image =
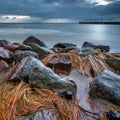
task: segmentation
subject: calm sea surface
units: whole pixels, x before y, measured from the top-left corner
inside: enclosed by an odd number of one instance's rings
[[[85,41],[93,42],[95,44],[109,45],[111,47],[112,51],[120,51],[120,25],[104,25],[100,24],[95,25],[91,24],[17,24],[13,23],[15,24],[0,24],[0,39],[5,39],[13,42],[17,41],[21,42],[27,38],[28,36],[33,35],[37,37],[41,40],[43,41],[50,47],[56,43],[61,42],[65,42],[77,44],[78,47],[81,47],[82,43]]]

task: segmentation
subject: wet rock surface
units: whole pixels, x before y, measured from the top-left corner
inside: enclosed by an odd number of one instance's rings
[[[29,83],[34,89],[34,87],[48,89],[53,91],[56,92],[61,95],[62,94],[63,94],[67,91],[71,91],[73,96],[74,93],[75,95],[77,88],[76,90],[76,86],[75,83],[72,82],[64,78],[59,77],[58,75],[54,73],[51,69],[47,68],[43,70],[38,67],[37,67],[32,70],[32,74],[30,74],[29,79]]]
[[[33,43],[37,44],[42,47],[46,47],[45,43],[37,38],[33,36],[30,36],[24,40],[23,43],[24,44],[28,45],[29,43]]]
[[[58,92],[60,94],[61,94],[68,90],[73,92],[75,95],[76,90],[76,86],[73,82],[66,80],[68,79],[62,78],[60,77],[56,74],[49,68],[48,68],[42,63],[38,60],[32,57],[27,57],[21,61],[19,65],[14,68],[8,78],[7,81],[10,82],[15,81],[13,82],[24,80],[29,83],[32,87],[44,88],[52,90]]]
[[[112,102],[112,103],[120,106],[120,76],[110,71],[106,70],[104,71],[103,71],[99,77],[94,79],[95,80],[91,82],[90,85],[90,93],[89,91],[90,95],[91,95],[95,97],[98,97],[106,100]]]
[[[28,78],[31,73],[31,72],[34,67],[37,67],[38,63],[37,65],[38,59],[37,62],[35,62],[33,57],[27,57],[23,59],[18,65],[14,67],[9,76],[7,80],[9,83],[9,81],[14,82],[15,82],[19,81],[24,80],[28,82]]]
[[[38,58],[37,52],[36,54],[35,52],[26,50],[27,51],[16,51],[12,56],[12,60],[16,62],[19,62],[26,57],[31,56],[35,58]]]
[[[41,59],[42,57],[47,55],[53,53],[49,48],[45,47],[40,47],[38,44],[32,43],[27,44],[32,47],[32,51],[36,52]]]

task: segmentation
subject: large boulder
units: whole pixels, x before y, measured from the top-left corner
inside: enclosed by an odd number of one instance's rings
[[[37,53],[36,53],[32,51],[26,50],[24,51],[16,51],[12,56],[12,60],[16,61],[14,62],[19,62],[26,57],[31,56],[35,58],[39,58],[38,57]]]
[[[33,36],[30,36],[24,40],[23,43],[24,44],[28,45],[30,43],[35,43],[42,47],[46,47],[45,43],[37,38]]]
[[[47,55],[53,53],[49,48],[45,47],[40,47],[38,44],[34,43],[29,43],[28,45],[32,47],[32,50],[30,51],[33,51],[37,53],[40,58],[42,58],[42,57]]]
[[[33,69],[31,74],[29,76],[29,83],[31,86],[31,87],[35,88],[33,87],[37,88],[35,87],[40,88],[47,89],[51,90],[60,94],[70,94],[67,92],[72,92],[72,94],[71,95],[76,93],[76,88],[77,90],[75,83],[66,78],[62,78],[60,77],[56,74],[50,69],[49,68],[45,69],[41,69],[38,67],[37,67]]]
[[[72,82],[67,80],[67,79],[59,77],[58,75],[54,73],[51,69],[47,67],[42,63],[38,60],[32,57],[27,57],[21,61],[20,64],[15,67],[12,71],[7,80],[9,82],[15,82],[23,80],[27,82],[32,86],[30,87],[35,87],[49,89],[53,91],[55,91],[59,93],[59,94],[63,93],[67,91],[72,91],[74,94],[76,91],[76,87],[75,83]]]
[[[120,106],[120,76],[108,70],[106,70],[102,72],[100,76],[94,79],[90,84],[90,92],[89,92],[91,96],[96,97],[98,97],[106,100],[112,102],[112,103]]]
[[[96,49],[101,51],[102,52],[109,52],[110,51],[110,47],[109,46],[99,45],[94,45],[93,43],[85,41],[82,46],[82,50],[84,51],[85,50],[89,50],[87,51]]]

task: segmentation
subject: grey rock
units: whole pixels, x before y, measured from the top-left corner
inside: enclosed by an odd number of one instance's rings
[[[43,88],[58,92],[60,94],[61,94],[68,90],[73,92],[74,95],[76,92],[76,88],[77,90],[75,83],[70,81],[66,78],[67,79],[59,77],[58,75],[54,73],[51,69],[47,67],[42,63],[38,60],[32,57],[26,57],[26,58],[22,60],[18,66],[13,69],[9,76],[7,80],[9,82],[15,82],[23,80],[27,82],[31,85],[31,87]]]
[[[90,95],[92,95],[94,97],[98,97],[106,100],[112,102],[112,103],[120,106],[120,76],[108,70],[106,70],[102,72],[100,76],[94,79],[90,84],[90,93],[89,91]]]

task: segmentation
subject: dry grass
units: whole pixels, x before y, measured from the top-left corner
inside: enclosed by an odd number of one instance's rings
[[[52,110],[53,114],[54,115],[55,115],[56,120],[88,120],[86,119],[93,120],[97,120],[95,119],[99,118],[99,114],[88,111],[78,105],[78,102],[76,96],[73,96],[73,99],[70,101],[68,101],[60,97],[55,93],[52,92],[52,91],[45,89],[37,89],[31,90],[31,89],[28,84],[22,82],[17,85],[11,84],[9,83],[2,86],[0,88],[1,94],[0,92],[1,97],[0,102],[0,120],[16,120],[21,117],[23,116],[27,116],[43,110]],[[113,107],[116,111],[120,112],[120,108],[118,107]],[[111,106],[108,106],[108,111],[111,110]],[[107,119],[104,115],[105,120],[107,120]]]
[[[46,89],[37,89],[31,90],[31,89],[28,84],[22,82],[17,85],[14,85],[9,83],[2,86],[2,90],[0,87],[1,92],[0,109],[0,120],[16,120],[21,117],[33,114],[42,110],[52,110],[53,114],[54,113],[56,120],[85,120],[91,118],[86,114],[87,112],[83,109],[81,109],[77,102],[76,96],[73,96],[73,99],[70,101],[68,101],[58,96],[57,94],[50,91]],[[90,113],[92,114],[92,120],[94,120],[93,118],[94,114]]]
[[[71,64],[71,70],[76,69],[74,70],[78,70],[81,73],[85,73],[83,74],[89,77],[95,77],[99,75],[103,70],[107,69],[112,70],[105,61],[104,59],[105,57],[110,58],[114,58],[114,56],[110,54],[105,53],[101,53],[96,51],[95,52],[96,55],[94,56],[89,55],[85,57],[81,57],[75,54],[67,53],[59,53],[51,54],[46,57],[42,59],[42,61],[45,65],[49,67],[50,62],[53,60],[55,60],[59,62],[59,61],[62,55],[63,58],[67,56],[68,57],[69,57]],[[65,74],[65,72],[63,73],[63,70],[58,69],[54,64],[51,68],[58,74],[60,74],[58,75]],[[67,71],[66,72],[67,74]]]
[[[33,91],[31,91],[30,86],[22,82],[20,84],[16,86],[11,84],[6,84],[1,90],[1,94],[0,111],[0,120],[17,120],[19,117],[27,115],[32,114],[41,110],[47,110],[52,109],[54,113],[55,112],[57,119],[62,120],[72,120],[71,117],[72,119],[69,108],[65,101],[60,97],[56,94],[46,89],[36,89]]]
[[[26,116],[40,111],[43,110],[52,110],[53,113],[55,113],[56,119],[59,120],[87,120],[87,119],[91,120],[95,120],[95,118],[93,118],[97,115],[92,114],[92,116],[89,116],[85,110],[81,109],[77,102],[78,102],[75,96],[73,98],[71,101],[67,101],[64,99],[60,97],[55,93],[51,92],[50,90],[44,89],[37,89],[31,90],[30,86],[27,84],[23,82],[19,83],[21,84],[16,85],[8,83],[4,84],[5,85],[1,84],[0,89],[0,120],[16,120],[20,117],[22,116]],[[54,54],[52,54],[46,57],[42,60],[46,66],[50,63],[48,62],[54,58],[56,58],[61,56],[67,56],[70,58],[71,62],[72,69],[76,69],[80,71],[78,72],[84,72],[85,75],[90,77],[94,77],[99,75],[100,72],[106,69],[111,69],[106,63],[104,60],[104,58],[115,58],[113,55],[105,53],[95,52],[96,54],[95,56],[79,57],[77,55],[68,53]],[[114,107],[114,110],[120,112],[120,108],[118,107]],[[107,119],[104,115],[104,120],[108,120]],[[112,109],[110,105],[110,109],[108,106],[108,110]],[[55,67],[54,70],[56,70]]]

